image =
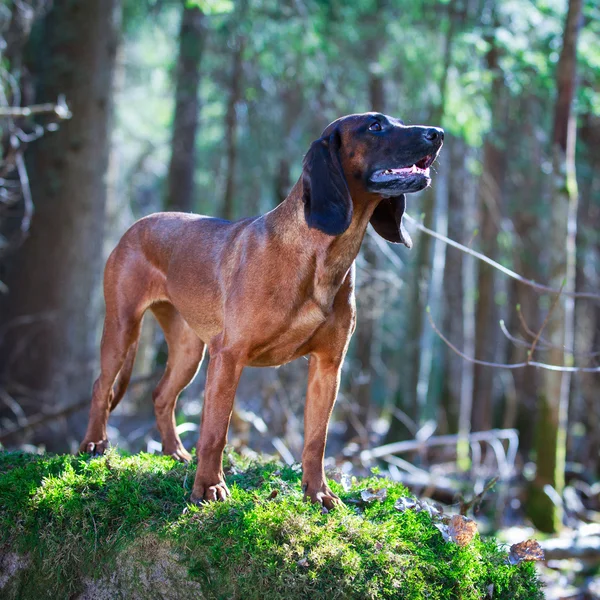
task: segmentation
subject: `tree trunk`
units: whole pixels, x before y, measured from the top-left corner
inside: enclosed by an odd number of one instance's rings
[[[505,114],[504,99],[504,85],[501,72],[498,65],[499,52],[494,40],[490,39],[491,45],[486,58],[487,67],[493,77],[490,96],[490,110],[492,114],[492,127],[484,142],[482,173],[480,180],[479,199],[480,252],[495,260],[497,254],[497,238],[501,225],[503,186],[506,158],[505,144],[503,143]],[[477,290],[475,354],[478,359],[494,362],[497,358],[498,334],[498,312],[495,300],[495,283],[496,269],[481,262],[478,272]],[[490,430],[493,426],[494,392],[493,388],[495,371],[482,365],[474,365],[473,407],[471,418],[472,430],[478,431]]]
[[[8,278],[10,293],[4,316],[5,324],[21,317],[30,324],[12,328],[15,337],[3,348],[2,360],[8,365],[9,384],[19,384],[30,390],[44,406],[31,406],[36,411],[57,403],[78,401],[89,394],[97,349],[98,291],[101,275],[102,247],[106,194],[106,178],[111,121],[112,82],[115,61],[120,4],[119,0],[56,0],[44,21],[36,68],[39,79],[37,102],[54,101],[60,93],[65,95],[74,116],[58,132],[42,137],[29,150],[32,193],[36,208],[30,236],[13,262]],[[64,439],[53,447],[65,447]]]
[[[191,212],[194,206],[195,192],[195,183],[194,179],[199,108],[198,92],[200,80],[200,66],[204,42],[204,16],[198,7],[188,7],[183,0],[181,25],[179,39],[179,50],[176,73],[175,109],[173,123],[171,153],[168,175],[166,209],[187,212]]]
[[[274,206],[280,204],[287,196],[292,186],[290,158],[293,155],[298,144],[298,136],[293,134],[298,132],[298,123],[301,113],[304,100],[303,93],[303,88],[297,80],[284,85],[281,93],[282,113],[283,121],[281,125],[283,140],[282,138],[281,156],[278,163],[274,181]],[[298,65],[298,70],[300,73],[300,66]]]
[[[515,271],[532,281],[540,278],[540,260],[546,245],[546,237],[541,229],[537,203],[525,203],[523,199],[539,198],[541,202],[545,202],[545,182],[547,177],[539,168],[545,159],[543,143],[536,131],[538,119],[539,99],[532,94],[521,99],[514,109],[519,114],[519,121],[507,132],[506,147],[520,147],[518,153],[512,156],[513,165],[519,164],[525,177],[516,184],[513,177],[512,187],[507,190],[507,198],[514,197],[518,200],[513,203],[514,209],[510,215],[514,230],[512,249],[512,259]],[[511,370],[516,396],[516,405],[513,412],[514,420],[508,427],[517,427],[519,434],[519,449],[524,461],[530,460],[534,444],[537,415],[537,398],[540,385],[540,370],[533,367]],[[508,330],[519,335],[530,342],[534,339],[527,331],[537,332],[543,321],[539,306],[540,297],[534,290],[512,279],[510,283]],[[527,350],[513,343],[509,348],[507,362],[511,363],[524,361]]]
[[[593,199],[600,198],[600,154],[593,150],[600,147],[600,115],[586,114],[580,130],[580,138],[586,145],[585,155],[591,168],[591,176],[587,181],[587,186],[581,191],[580,223],[585,223],[582,233],[583,238],[587,233],[600,231],[600,204]],[[600,476],[600,418],[600,405],[597,401],[598,375],[594,373],[585,373],[580,376],[582,397],[576,415],[579,422],[585,424],[586,434],[581,438],[585,446],[575,459],[584,464],[591,465],[591,476],[597,480]],[[578,333],[578,351],[583,353],[588,352],[592,353],[600,351],[600,303],[583,303],[579,305],[576,318]],[[578,290],[593,291],[600,289],[600,272],[597,268],[594,277],[586,266],[591,261],[600,265],[600,239],[596,236],[588,243],[586,250],[587,260],[581,261],[578,267]],[[598,364],[599,357],[595,355],[591,364]]]
[[[353,418],[349,422],[346,439],[358,438],[362,446],[368,445],[368,436],[371,407],[373,375],[374,371],[372,362],[376,331],[376,324],[377,312],[374,308],[377,298],[373,291],[373,279],[377,270],[378,256],[371,240],[367,237],[364,242],[361,251],[365,264],[363,281],[359,281],[357,300],[358,310],[357,325],[355,334],[356,342],[356,360],[358,372],[354,387]],[[381,44],[379,39],[373,38],[367,42],[367,53],[370,70],[369,77],[369,110],[377,112],[385,112],[385,99],[384,80],[378,68],[379,55]],[[381,2],[377,2],[377,7],[381,10]],[[377,22],[370,25],[376,26]]]
[[[230,92],[225,119],[226,170],[226,182],[222,205],[222,215],[224,219],[233,220],[235,216],[234,196],[235,186],[235,173],[238,154],[237,143],[237,109],[242,93],[243,58],[246,42],[245,35],[238,34],[235,39],[235,47],[233,53],[230,86]],[[247,0],[242,0],[240,8],[240,20],[238,27],[244,22],[247,11]]]
[[[575,168],[575,145],[576,129],[571,107],[576,85],[577,46],[583,0],[570,0],[566,19],[562,48],[556,74],[557,98],[555,107],[552,141],[553,171],[553,186],[552,203],[549,212],[552,217],[552,225],[550,249],[550,265],[551,285],[568,292],[575,291],[575,261],[578,195]],[[529,511],[534,524],[543,531],[555,531],[562,526],[562,510],[554,504],[544,490],[545,485],[552,486],[561,495],[564,487],[569,397],[571,378],[571,373],[544,371],[543,389],[539,399],[539,410],[537,444],[537,466],[536,477],[531,490]],[[574,300],[566,297],[557,307],[544,332],[554,347],[548,354],[549,362],[559,365],[571,365],[573,361],[574,329]]]
[[[408,320],[406,350],[407,356],[402,393],[404,408],[418,425],[425,416],[431,370],[431,364],[422,366],[421,356],[423,351],[422,338],[425,326],[426,310],[430,282],[433,276],[433,249],[432,238],[426,235],[420,235],[417,241],[414,262],[415,281],[411,283],[411,294],[408,302],[412,315]],[[450,2],[446,34],[444,40],[442,73],[439,84],[440,94],[439,104],[431,111],[430,124],[437,126],[442,123],[445,109],[446,87],[452,56],[452,48],[456,26],[456,17],[454,2]],[[432,228],[437,215],[436,210],[436,198],[434,190],[430,188],[423,192],[420,202],[420,209],[424,214],[424,223],[428,228]],[[390,443],[406,436],[406,427],[397,419],[392,419],[386,438]]]
[[[470,237],[466,230],[466,219],[468,214],[465,207],[468,191],[466,187],[471,178],[466,171],[465,159],[469,148],[460,138],[452,138],[452,143],[448,145],[446,159],[449,163],[448,200],[448,217],[447,233],[450,238],[464,243],[465,237]],[[443,330],[452,341],[460,348],[464,348],[463,329],[464,325],[463,306],[464,281],[463,276],[463,253],[449,248],[446,258],[444,273],[444,293],[445,312]],[[449,428],[443,433],[456,433],[457,429],[462,382],[461,377],[464,360],[450,351],[446,359],[445,409],[448,416]]]

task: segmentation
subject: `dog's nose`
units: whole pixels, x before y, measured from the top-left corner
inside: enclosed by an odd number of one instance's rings
[[[444,137],[444,133],[443,129],[439,128],[427,128],[423,136],[430,142],[443,141]]]

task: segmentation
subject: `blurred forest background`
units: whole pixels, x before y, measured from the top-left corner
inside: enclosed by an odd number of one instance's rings
[[[544,532],[600,519],[600,8],[594,0],[414,0],[236,0],[0,0],[0,16],[0,443],[7,447],[73,451],[83,436],[92,381],[96,373],[103,306],[100,288],[104,259],[133,220],[158,210],[185,210],[234,219],[270,210],[283,200],[300,173],[303,153],[329,122],[344,114],[374,110],[402,118],[408,124],[442,125],[447,139],[435,169],[432,188],[407,199],[414,249],[391,246],[369,232],[358,260],[358,325],[345,366],[327,452],[330,464],[353,473],[377,464],[418,491],[449,502],[459,494],[478,493],[496,476],[491,528],[522,522],[524,514]],[[267,451],[289,462],[300,459],[307,362],[299,361],[276,370],[246,369],[239,388],[229,441],[236,447]],[[125,449],[159,451],[150,395],[164,368],[167,353],[158,327],[147,318],[129,395],[110,420],[110,440]],[[196,442],[206,364],[179,401],[179,429],[188,448]],[[477,251],[509,270],[508,274],[474,256]],[[445,236],[463,245],[462,250],[446,243]]]

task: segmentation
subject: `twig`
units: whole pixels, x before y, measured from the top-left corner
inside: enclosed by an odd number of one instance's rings
[[[530,348],[531,344],[524,340],[518,338],[514,336],[509,332],[503,319],[500,319],[499,324],[500,328],[502,332],[508,340],[512,342],[516,345],[521,347]]]
[[[518,304],[516,308],[518,317],[521,324],[526,333],[532,337],[536,336],[534,331],[530,329],[522,313],[520,305]],[[542,341],[544,341],[543,337],[542,339],[541,337]]]
[[[14,427],[0,431],[0,443],[11,437],[18,434],[22,434],[35,429],[51,421],[68,416],[85,408],[90,405],[90,399],[88,398],[80,401],[63,407],[52,412],[38,414],[31,417]],[[133,378],[130,382],[128,388],[151,381],[157,377],[157,372]]]
[[[23,107],[15,106],[8,106],[0,107],[0,117],[26,117],[43,114],[53,114],[57,117],[62,120],[70,119],[72,115],[65,101],[65,98],[62,94],[58,99],[57,103],[47,103]]]
[[[553,302],[539,330],[535,336],[532,343],[530,348],[527,354],[527,362],[530,363],[537,344],[539,339],[551,316],[557,305],[564,287],[565,281],[561,285],[560,290]]]
[[[460,515],[466,516],[467,512],[473,507],[480,504],[484,496],[499,480],[499,476],[495,476],[487,483],[481,492],[477,494],[469,501],[464,501],[464,499],[460,501]]]
[[[424,448],[439,446],[448,446],[455,445],[459,438],[459,434],[450,434],[446,435],[433,436],[425,440],[408,440],[399,442],[395,442],[367,450],[361,452],[360,457],[362,461],[367,461],[376,458],[385,457],[389,455],[405,452],[410,452]],[[489,442],[496,439],[514,440],[518,440],[518,432],[514,429],[496,429],[492,430],[469,433],[467,437],[469,442]]]
[[[34,211],[34,208],[28,176],[22,152],[16,152],[15,161],[20,182],[24,205],[24,212],[21,221],[20,229],[23,236],[28,232]],[[16,148],[18,147],[19,143],[15,135],[11,135],[11,144]]]
[[[495,368],[510,369],[516,369],[531,366],[551,371],[568,372],[577,372],[600,373],[600,367],[572,367],[561,365],[552,365],[535,361],[516,363],[497,363],[480,360],[466,355],[447,339],[438,328],[435,324],[431,316],[429,309],[427,309],[427,313],[429,321],[433,329],[446,345],[458,355],[462,358],[474,364]]]
[[[515,345],[526,348],[530,348],[531,344],[528,342],[513,335],[509,332],[503,319],[499,319],[499,323],[500,329],[507,339],[515,344]],[[552,344],[542,337],[540,337],[538,345],[542,350],[547,351],[551,349],[558,349],[564,351],[566,347]],[[600,355],[600,351],[592,351],[588,352],[574,353],[573,356],[580,358],[594,358]],[[530,335],[535,335],[532,331]]]
[[[458,249],[486,263],[512,278],[526,285],[543,292],[557,294],[559,290],[536,282],[528,279],[511,270],[482,254],[428,228],[418,221],[409,215],[405,213],[403,217],[414,224],[418,229],[431,236],[444,242],[449,245]],[[563,292],[561,296],[577,298],[585,298],[600,301],[600,295],[586,292]]]

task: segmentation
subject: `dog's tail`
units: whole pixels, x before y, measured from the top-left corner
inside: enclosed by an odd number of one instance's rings
[[[139,336],[130,346],[122,367],[119,373],[113,389],[113,394],[110,407],[111,412],[115,409],[122,399],[126,391],[130,381],[139,343]]]

